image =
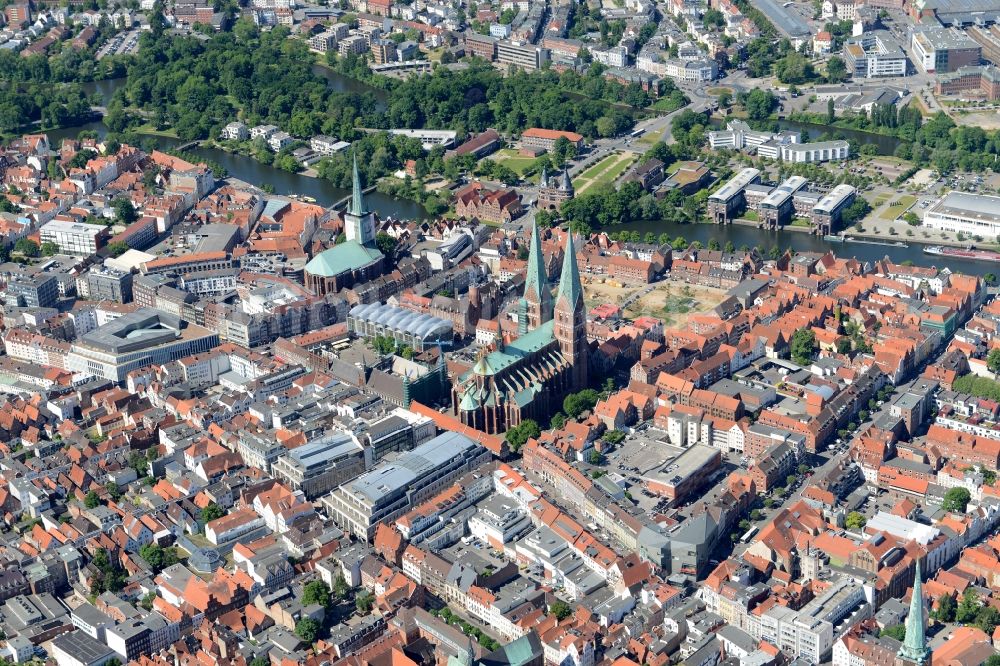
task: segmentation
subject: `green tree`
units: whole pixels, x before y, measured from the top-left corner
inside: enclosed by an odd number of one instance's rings
[[[302,604],[306,606],[317,604],[327,609],[331,607],[332,603],[331,593],[330,589],[324,581],[320,580],[314,580],[306,584],[303,589]]]
[[[987,354],[987,363],[989,370],[995,373],[1000,372],[1000,348],[994,348]]]
[[[576,418],[581,414],[586,411],[592,410],[596,405],[599,399],[599,395],[596,390],[590,389],[585,389],[582,391],[567,395],[563,403],[563,410],[570,418]]]
[[[559,622],[569,616],[572,612],[572,609],[566,601],[558,600],[549,605],[549,614],[553,615]]]
[[[175,548],[163,548],[156,544],[151,543],[144,545],[140,548],[139,554],[152,568],[154,573],[157,573],[179,561]]]
[[[747,95],[744,107],[750,120],[763,120],[768,118],[778,102],[772,91],[756,88]]]
[[[379,232],[375,239],[376,245],[380,252],[387,257],[393,257],[398,242],[397,239],[384,232]]]
[[[941,622],[954,622],[957,610],[957,603],[954,598],[949,594],[941,594],[938,598],[937,603],[937,607],[931,614],[935,619]]]
[[[800,365],[807,365],[811,363],[813,353],[816,347],[816,338],[815,334],[811,329],[801,328],[794,332],[791,341],[791,357],[793,361]]]
[[[129,199],[122,197],[118,197],[111,202],[111,206],[115,213],[116,219],[124,225],[130,224],[138,219],[138,214],[133,204]]]
[[[86,508],[91,509],[98,507],[101,503],[101,499],[99,494],[94,490],[90,490],[86,495],[84,500],[84,504]]]
[[[625,438],[625,433],[618,430],[608,430],[603,434],[602,439],[604,442],[610,445],[616,445],[621,443]]]
[[[942,509],[946,511],[961,512],[965,512],[967,506],[971,498],[969,490],[963,487],[956,487],[947,491],[942,502]]]
[[[369,591],[363,591],[356,596],[355,600],[356,610],[362,615],[369,613],[373,607],[375,602],[374,596]]]
[[[850,529],[862,529],[866,524],[867,520],[863,513],[852,511],[847,516],[845,520],[845,526]]]
[[[116,257],[120,256],[130,249],[128,245],[123,241],[114,241],[107,246],[108,251],[112,257]],[[43,245],[43,252],[44,250],[44,243]]]
[[[338,574],[338,575],[334,582],[333,593],[337,599],[342,599],[346,597],[350,590],[350,588],[342,574]]]
[[[537,422],[531,419],[526,419],[516,426],[509,428],[506,432],[506,439],[512,451],[516,453],[520,450],[529,439],[540,437],[541,430]]]
[[[848,77],[847,67],[844,60],[838,56],[832,56],[827,63],[827,80],[834,83],[845,81]]]
[[[880,631],[880,637],[890,637],[902,642],[905,638],[905,626],[901,624],[889,626]]]
[[[552,416],[550,420],[550,428],[554,430],[559,430],[563,428],[565,424],[566,419],[565,415],[560,412],[558,412]]]
[[[42,256],[52,256],[59,253],[60,249],[59,245],[55,243],[50,241],[46,241],[41,244],[40,248]]]
[[[206,524],[225,515],[225,511],[219,505],[214,502],[211,502],[203,508],[200,513],[201,523]]]
[[[979,595],[970,587],[963,593],[961,601],[959,602],[955,616],[956,621],[964,624],[973,622],[977,617],[980,607]]]
[[[321,628],[319,622],[311,618],[303,618],[296,623],[295,628],[295,634],[303,641],[311,645],[314,643]]]
[[[15,252],[27,257],[37,257],[40,252],[40,246],[34,241],[27,238],[20,238],[15,244],[14,248]]]

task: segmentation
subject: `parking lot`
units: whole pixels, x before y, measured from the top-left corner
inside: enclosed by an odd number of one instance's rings
[[[123,55],[135,52],[138,48],[139,30],[132,30],[114,36],[98,50],[97,57],[98,60],[111,55]]]

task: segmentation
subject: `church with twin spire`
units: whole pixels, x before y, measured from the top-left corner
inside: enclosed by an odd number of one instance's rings
[[[466,425],[491,434],[501,433],[527,419],[543,421],[560,408],[565,395],[587,387],[589,357],[583,294],[572,234],[567,232],[562,269],[555,296],[548,282],[538,229],[533,224],[528,259],[524,293],[517,305],[518,337],[505,344],[502,337],[498,337],[495,350],[481,355],[470,370],[454,378],[452,388],[453,413]]]

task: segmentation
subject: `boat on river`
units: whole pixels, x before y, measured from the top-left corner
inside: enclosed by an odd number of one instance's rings
[[[892,247],[905,248],[909,248],[908,244],[902,241],[898,241],[892,242],[867,239],[861,239],[853,237],[847,237],[844,239],[848,242],[863,244]]]
[[[845,238],[838,234],[828,234],[823,236],[823,240],[828,242],[839,243],[845,243]]]
[[[994,262],[1000,262],[1000,252],[976,249],[972,247],[964,248],[937,246],[927,246],[922,249],[925,254],[963,259]]]

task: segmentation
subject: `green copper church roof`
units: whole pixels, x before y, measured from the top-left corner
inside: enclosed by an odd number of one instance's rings
[[[353,163],[353,172],[352,195],[351,205],[348,212],[355,216],[362,217],[368,213],[365,204],[363,196],[363,190],[360,179],[357,162],[357,156],[355,152]]]
[[[925,627],[926,623],[920,565],[918,561],[916,567],[909,612],[905,621],[905,638],[897,655],[902,659],[917,664],[924,664],[929,661],[930,651],[926,646]]]
[[[356,270],[368,265],[383,257],[381,252],[375,248],[367,248],[354,240],[349,240],[321,252],[308,262],[305,267],[305,271],[314,276],[331,277],[349,270]]]
[[[583,299],[583,292],[575,254],[572,232],[568,232],[564,255],[564,259],[556,301],[557,305],[564,297],[571,307],[575,307],[577,303]]]
[[[554,327],[553,321],[550,320],[524,335],[517,338],[506,345],[502,351],[494,351],[478,361],[471,371],[462,376],[462,380],[467,379],[471,374],[490,375],[499,373],[523,358],[539,352],[554,341],[553,331]]]

